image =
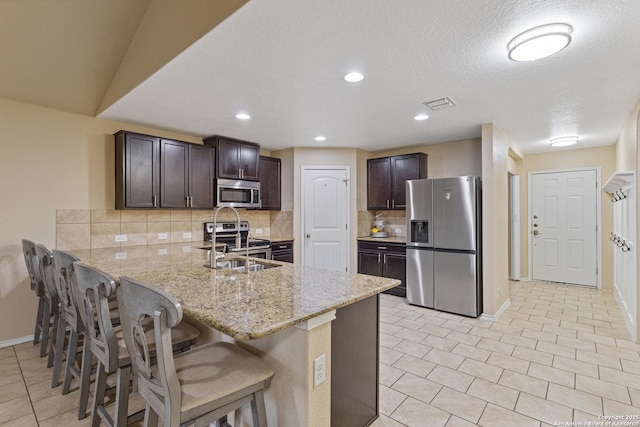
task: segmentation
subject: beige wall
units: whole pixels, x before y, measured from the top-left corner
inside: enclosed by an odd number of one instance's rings
[[[368,157],[380,157],[420,152],[428,154],[428,178],[436,178],[471,175],[481,176],[482,172],[481,151],[481,143],[480,139],[471,139],[467,140],[456,141],[427,145],[421,145],[390,150],[380,151],[373,153]]]
[[[495,316],[509,298],[508,277],[508,253],[509,249],[508,234],[508,163],[510,142],[506,135],[498,128],[492,124],[482,124],[482,199],[483,269],[483,314]]]
[[[30,335],[33,331],[37,302],[29,286],[20,244],[23,237],[55,248],[56,209],[113,209],[115,196],[113,133],[123,129],[179,139],[191,142],[202,142],[199,139],[121,123],[112,122],[11,101],[0,98],[0,183],[0,198],[3,202],[0,211],[0,222],[2,229],[0,236],[0,342]]]
[[[548,170],[555,170],[588,167],[601,167],[601,184],[604,184],[615,171],[615,146],[592,148],[577,150],[572,150],[525,156],[524,163],[524,172],[521,180],[528,183],[528,178],[530,173]],[[611,289],[613,278],[613,255],[608,244],[608,237],[613,228],[613,208],[606,193],[602,192],[602,206],[599,215],[601,219],[601,228],[600,232],[602,259],[602,284],[604,289]],[[521,201],[523,208],[521,212],[523,231],[521,238],[521,259],[522,277],[530,276],[529,262],[528,185],[521,192]]]

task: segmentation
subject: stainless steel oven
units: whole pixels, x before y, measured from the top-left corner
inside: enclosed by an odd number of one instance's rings
[[[267,259],[271,259],[271,241],[264,239],[249,239],[249,225],[247,221],[242,221],[238,224],[236,221],[225,222],[215,222],[216,230],[216,240],[218,244],[225,244],[227,252],[232,253],[247,254],[247,240],[249,245],[248,252],[249,256],[257,258]],[[204,241],[211,242],[212,238],[214,222],[204,222]],[[239,232],[240,236],[240,246],[238,246],[236,236]]]
[[[238,180],[218,179],[216,182],[216,207],[251,208],[261,208],[260,189],[260,182]]]

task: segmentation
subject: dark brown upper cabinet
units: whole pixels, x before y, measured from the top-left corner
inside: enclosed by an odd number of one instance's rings
[[[160,174],[160,187],[161,191],[160,208],[213,208],[214,200],[214,191],[213,187],[214,177],[214,156],[212,147],[171,140],[160,139],[160,157],[161,161]]]
[[[367,210],[383,210],[406,209],[406,196],[405,184],[407,180],[427,178],[427,155],[424,153],[415,153],[410,154],[370,159],[367,160]]]
[[[153,136],[121,131],[115,134],[116,150],[116,209],[139,208],[167,208],[178,209],[191,208],[212,209],[214,202],[214,151],[212,147],[165,139]]]
[[[205,145],[210,145],[216,147],[216,174],[217,178],[230,179],[239,179],[251,181],[259,181],[259,176],[260,154],[259,145],[257,144],[228,137],[216,135],[206,138],[204,141]]]
[[[281,160],[278,158],[264,156],[260,156],[259,178],[261,193],[261,209],[270,210],[281,210]]]

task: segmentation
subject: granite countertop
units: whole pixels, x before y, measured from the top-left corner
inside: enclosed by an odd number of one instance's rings
[[[294,241],[294,238],[292,237],[276,237],[270,236],[272,237],[266,237],[266,239],[270,240],[271,243],[278,243],[288,241]]]
[[[383,242],[390,243],[406,244],[406,237],[398,237],[394,236],[386,237],[379,237],[361,236],[363,237],[358,237],[358,240],[363,241]]]
[[[203,265],[209,263],[207,250],[199,249],[204,242],[188,244],[184,243],[70,251],[84,262],[109,273],[118,281],[119,276],[125,275],[158,287],[172,295],[181,303],[186,317],[203,323],[239,340],[248,340],[262,337],[305,321],[309,319],[377,294],[400,284],[400,280],[364,275],[329,271],[274,261],[258,260],[278,267],[247,273],[225,269],[210,269]]]

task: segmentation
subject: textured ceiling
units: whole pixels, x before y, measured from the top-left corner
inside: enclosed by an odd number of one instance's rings
[[[614,144],[640,95],[640,30],[640,0],[482,0],[348,0],[252,0],[177,56],[129,91],[105,102],[105,94],[118,76],[118,70],[153,5],[155,9],[180,7],[168,0],[55,0],[0,0],[0,52],[3,56],[0,84],[0,96],[85,114],[94,114],[100,105],[99,117],[155,127],[199,137],[221,134],[258,142],[268,149],[309,146],[356,147],[371,151],[479,137],[482,123],[493,122],[525,153],[549,151],[548,139],[574,133],[582,138],[577,148]],[[517,63],[507,60],[506,44],[514,36],[531,27],[550,22],[567,22],[573,26],[573,42],[563,52],[532,63]],[[431,112],[421,103],[449,95],[457,104],[454,109]],[[342,75],[357,68],[367,75],[361,83],[349,84],[342,80]],[[239,121],[233,116],[241,110],[253,115],[251,120]],[[432,118],[422,122],[413,121],[414,115],[426,111]],[[158,27],[173,30],[189,27],[169,22]],[[320,133],[328,138],[320,144],[313,139]]]

